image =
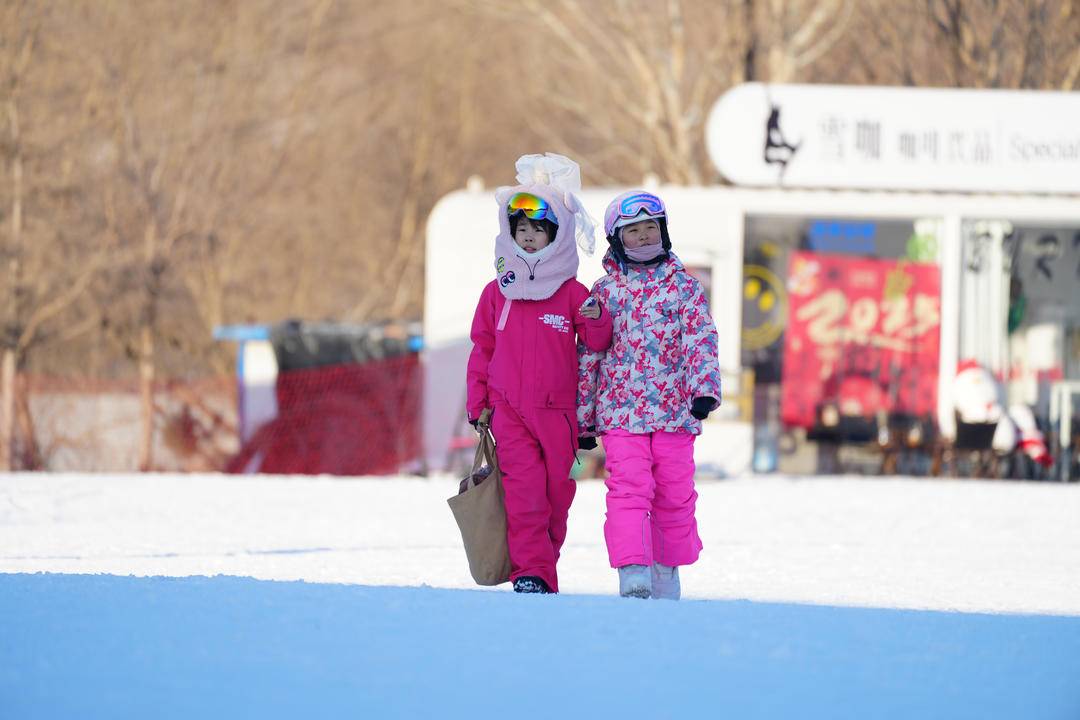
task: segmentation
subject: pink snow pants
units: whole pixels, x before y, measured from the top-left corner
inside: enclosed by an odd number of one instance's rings
[[[511,565],[511,580],[525,575],[542,578],[552,591],[558,592],[557,562],[567,533],[568,513],[576,491],[576,484],[569,475],[577,446],[577,424],[574,410],[538,408],[521,411],[504,402],[497,402],[492,419],[492,431],[496,441],[496,454],[503,477],[507,518],[507,536]]]
[[[689,565],[696,561],[702,548],[695,516],[697,495],[694,485],[695,466],[693,456],[694,434],[674,432],[632,433],[622,430],[612,430],[602,434],[608,472],[606,501],[607,509],[604,531],[611,567],[616,568],[634,564],[648,566],[655,562],[671,566]]]

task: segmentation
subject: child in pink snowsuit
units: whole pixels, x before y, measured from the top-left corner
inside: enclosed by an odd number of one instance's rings
[[[484,408],[493,408],[491,426],[504,485],[508,544],[515,592],[559,592],[556,566],[566,534],[568,513],[576,488],[569,472],[580,442],[576,414],[579,338],[589,350],[600,351],[611,345],[612,317],[595,302],[586,305],[590,293],[576,278],[579,261],[574,237],[580,233],[591,251],[592,226],[573,193],[581,187],[577,165],[560,155],[524,156],[517,163],[519,187],[499,189],[496,194],[501,229],[495,244],[495,279],[484,288],[475,312],[471,334],[474,345],[467,367],[467,413],[474,425]]]
[[[616,197],[605,212],[605,229],[610,247],[602,262],[608,274],[596,282],[592,292],[613,316],[613,343],[607,352],[582,355],[578,417],[583,427],[602,436],[608,470],[605,532],[610,564],[619,570],[621,596],[679,599],[681,591],[677,567],[695,563],[702,548],[696,525],[693,446],[704,418],[720,404],[721,392],[716,330],[702,288],[671,251],[666,209],[659,197],[642,191],[632,191]]]

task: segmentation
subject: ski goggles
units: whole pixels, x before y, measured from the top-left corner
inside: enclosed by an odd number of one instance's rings
[[[508,202],[507,211],[508,215],[512,216],[519,212],[524,213],[529,220],[537,220],[546,219],[557,225],[558,221],[549,203],[544,199],[530,193],[519,192],[512,196]]]
[[[664,205],[656,196],[646,193],[639,193],[623,199],[619,207],[619,219],[635,219],[644,212],[647,216],[656,217],[664,215],[665,211]]]
[[[605,229],[610,236],[617,228],[647,219],[654,219],[666,217],[666,209],[661,199],[651,193],[641,192],[629,194],[625,197],[612,202],[607,209],[605,221]]]

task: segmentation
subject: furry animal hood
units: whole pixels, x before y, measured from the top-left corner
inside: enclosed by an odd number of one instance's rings
[[[499,188],[495,193],[500,230],[495,242],[495,275],[500,291],[509,300],[541,300],[550,297],[566,280],[576,277],[579,263],[578,244],[591,255],[595,247],[595,225],[582,206],[576,194],[580,189],[580,170],[577,164],[561,155],[549,153],[545,155],[524,155],[516,162],[518,186]],[[512,237],[507,207],[509,200],[518,192],[530,193],[547,201],[558,221],[557,232],[552,242],[540,251],[530,254],[518,247]]]

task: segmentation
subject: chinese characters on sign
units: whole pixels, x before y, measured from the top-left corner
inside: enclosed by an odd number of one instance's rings
[[[840,163],[850,160],[873,163],[886,161],[891,158],[908,163],[945,164],[973,166],[988,165],[998,160],[989,130],[981,129],[893,128],[892,134],[883,128],[883,121],[867,118],[850,122],[841,116],[831,115],[820,121],[818,143],[820,149],[818,160],[824,163]]]
[[[782,378],[781,417],[787,425],[811,428],[822,403],[835,402],[843,414],[873,417],[880,411],[925,415],[936,410],[940,314],[940,274],[935,265],[886,259],[861,258],[803,252],[792,253],[788,278],[789,317],[785,335]]]

